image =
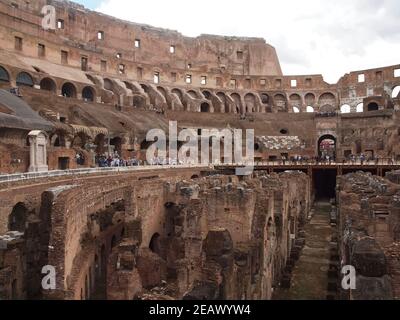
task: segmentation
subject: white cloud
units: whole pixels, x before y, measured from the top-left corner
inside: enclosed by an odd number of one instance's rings
[[[278,50],[284,74],[317,74],[322,73],[328,82],[334,83],[344,74],[355,70],[386,66],[400,63],[398,54],[400,50],[400,2],[396,0],[338,0],[334,1],[318,0],[297,1],[293,0],[268,1],[264,0],[204,0],[200,1],[190,0],[149,0],[143,1],[121,0],[103,0],[97,10],[122,19],[175,30],[189,36],[197,36],[203,33],[255,37],[263,37]]]

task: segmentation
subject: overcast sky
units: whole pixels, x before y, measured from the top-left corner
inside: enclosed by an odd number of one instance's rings
[[[327,82],[334,83],[344,74],[353,71],[391,65],[400,64],[400,0],[337,0],[333,1],[321,0],[273,0],[147,0],[74,0],[96,10],[123,19],[178,31],[185,35],[194,37],[203,33],[236,36],[262,37],[277,49],[284,75],[322,74]]]

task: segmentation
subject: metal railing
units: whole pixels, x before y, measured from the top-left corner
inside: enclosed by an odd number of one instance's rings
[[[222,163],[217,163],[213,165],[198,164],[188,165],[156,165],[120,167],[106,167],[88,168],[64,170],[58,170],[42,172],[32,172],[13,174],[0,175],[0,185],[1,183],[48,178],[66,176],[72,176],[89,175],[111,173],[137,172],[156,171],[168,169],[179,169],[202,168],[207,168],[212,169],[215,167],[236,167],[245,165],[240,163],[230,163],[226,164]],[[341,166],[345,167],[358,166],[373,167],[386,166],[400,166],[400,161],[395,161],[388,159],[379,159],[378,163],[376,160],[366,161],[348,161],[344,162],[328,161],[317,161],[311,160],[297,161],[285,160],[254,162],[253,166],[285,167],[308,166],[330,166],[334,167]]]
[[[40,172],[31,172],[14,174],[0,175],[0,183],[13,182],[17,181],[30,180],[55,177],[68,176],[90,175],[92,174],[115,173],[134,172],[145,171],[143,172],[149,171],[171,169],[183,169],[198,168],[202,168],[211,167],[204,165],[160,165],[158,166],[155,165],[151,166],[142,166],[120,167],[108,167],[86,168],[81,169],[59,170]]]

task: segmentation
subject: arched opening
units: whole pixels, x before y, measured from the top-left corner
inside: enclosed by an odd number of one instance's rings
[[[377,103],[373,102],[372,101],[369,105],[368,103],[367,110],[370,111],[378,111],[379,109],[379,105]]]
[[[359,103],[356,108],[356,112],[359,113],[365,112],[364,111],[364,107],[363,103]]]
[[[111,80],[107,78],[105,78],[104,81],[104,89],[109,91],[113,92],[114,86]]]
[[[341,113],[343,114],[350,113],[351,111],[351,107],[349,105],[345,104],[346,105],[342,105],[340,111],[341,109]]]
[[[201,106],[201,112],[204,113],[209,113],[210,111],[210,105],[207,103],[202,103]]]
[[[149,244],[149,248],[152,252],[157,254],[157,255],[161,256],[161,246],[160,235],[157,233],[155,233],[152,237]]]
[[[8,220],[8,230],[10,231],[14,231],[25,232],[27,218],[28,216],[28,210],[24,204],[22,203],[17,203],[13,208]]]
[[[306,111],[308,113],[314,113],[314,108],[311,106],[307,106]]]
[[[295,108],[300,111],[297,112],[300,112],[301,103],[301,99],[300,95],[296,94],[291,94],[289,98],[291,107],[292,106],[294,113]]]
[[[53,135],[50,140],[52,146],[57,147],[66,147],[66,142],[64,134],[60,133],[57,133]]]
[[[22,72],[18,74],[16,80],[17,86],[23,86],[32,87],[34,86],[34,82],[32,76],[29,74],[25,72]]]
[[[250,93],[247,93],[244,98],[246,106],[246,112],[256,112],[256,99],[254,95]]]
[[[8,82],[10,81],[9,74],[6,69],[0,66],[0,82]]]
[[[224,112],[226,113],[230,113],[231,111],[230,112],[230,107],[228,103],[227,104],[227,99],[224,93],[222,92],[218,92],[217,95],[219,99],[220,99],[224,106]]]
[[[284,95],[282,94],[278,94],[274,96],[274,104],[279,112],[285,112],[289,111],[287,109],[286,99]]]
[[[260,93],[261,102],[264,104],[268,105],[270,101],[270,98],[268,94],[264,93],[262,93],[261,95]]]
[[[57,89],[56,86],[56,84],[52,79],[48,78],[43,78],[40,83],[40,89],[42,90],[49,91],[55,93]]]
[[[178,89],[176,88],[172,90],[171,93],[176,95],[178,98],[183,107],[185,107],[185,104],[183,100],[183,96],[182,92]]]
[[[304,98],[306,105],[311,106],[311,107],[314,106],[315,102],[316,99],[314,94],[313,93],[309,93],[307,94],[306,94]]]
[[[196,92],[192,90],[191,90],[187,92],[189,96],[190,96],[194,99],[197,99],[198,97]]]
[[[395,86],[397,87],[393,88],[391,97],[394,99],[395,98],[400,98],[400,86]]]
[[[62,96],[68,98],[76,98],[77,96],[77,91],[75,86],[71,83],[67,82],[62,87]]]
[[[88,86],[82,90],[82,99],[85,101],[93,102],[95,97],[95,93],[93,88]]]
[[[114,153],[118,153],[119,156],[123,155],[122,154],[122,139],[119,137],[115,137],[110,140],[110,144],[111,148]]]
[[[212,95],[211,94],[209,91],[204,91],[202,92],[204,97],[208,100],[210,100]]]
[[[293,112],[296,113],[300,113],[300,109],[297,107],[293,107]]]
[[[79,132],[74,138],[72,145],[73,147],[77,147],[83,149],[85,149],[85,147],[88,141],[88,137],[82,132]]]
[[[325,135],[321,137],[320,137],[318,141],[318,151],[319,157],[323,159],[327,159],[328,156],[329,158],[330,159],[335,159],[336,157],[336,139],[334,136],[330,135]]]
[[[327,93],[323,93],[319,98],[318,102],[320,106],[327,105],[335,106],[336,104],[336,99],[334,94],[330,92],[325,92]]]
[[[238,113],[243,113],[243,107],[241,102],[241,98],[239,94],[235,93],[234,92],[231,96],[235,103],[236,107],[237,114]]]

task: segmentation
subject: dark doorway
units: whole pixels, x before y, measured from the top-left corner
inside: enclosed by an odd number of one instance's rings
[[[370,111],[378,111],[379,109],[379,107],[377,103],[373,102],[369,104],[367,108],[369,112]]]
[[[154,253],[159,254],[157,255],[161,256],[161,250],[160,235],[157,233],[155,233],[152,237],[149,246],[150,250]]]
[[[201,111],[202,113],[206,113],[210,112],[210,107],[208,103],[202,103],[201,106]]]
[[[69,158],[67,157],[60,157],[58,160],[58,169],[61,170],[68,170],[69,168]]]
[[[314,170],[313,173],[314,188],[315,192],[315,197],[317,200],[324,199],[331,199],[336,197],[336,181],[337,173],[336,169],[323,169],[321,170]]]

